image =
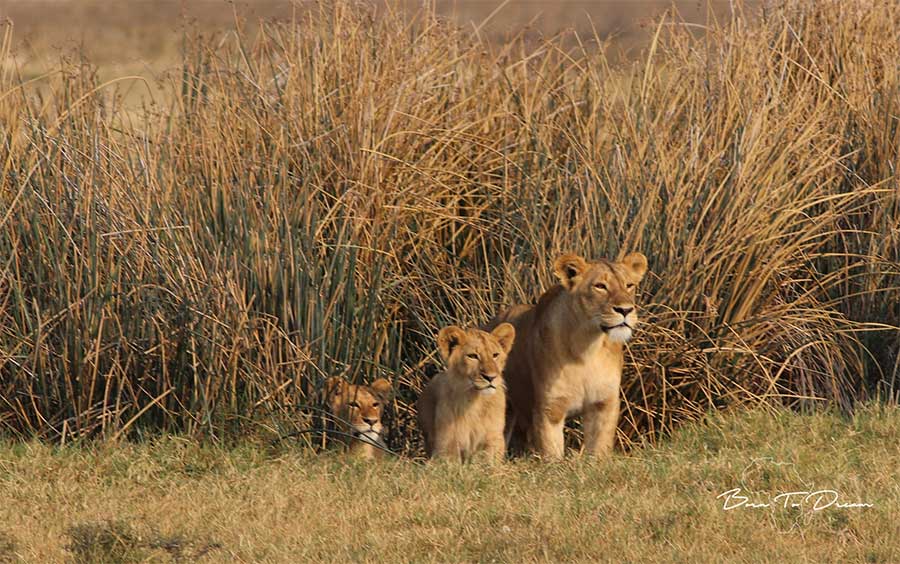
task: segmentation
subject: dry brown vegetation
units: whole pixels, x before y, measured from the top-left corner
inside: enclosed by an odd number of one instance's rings
[[[139,114],[123,111],[116,84],[101,83],[90,64],[66,62],[54,73],[26,83],[13,64],[0,69],[0,421],[4,433],[60,439],[165,430],[220,437],[250,430],[276,434],[318,425],[312,404],[324,379],[338,374],[356,382],[391,377],[398,391],[389,444],[410,453],[419,448],[409,406],[436,366],[434,335],[442,325],[484,322],[503,304],[532,300],[552,282],[548,265],[561,250],[606,257],[637,249],[649,256],[651,273],[642,290],[644,326],[628,352],[620,439],[653,438],[713,407],[767,401],[798,406],[829,402],[848,408],[863,397],[896,398],[900,192],[896,170],[900,148],[900,7],[895,3],[790,0],[769,8],[759,19],[737,18],[699,33],[669,17],[661,21],[641,62],[615,69],[587,37],[553,39],[533,48],[514,38],[498,46],[423,12],[411,21],[344,2],[325,3],[296,22],[186,41],[182,66]],[[7,32],[0,57],[13,41]]]

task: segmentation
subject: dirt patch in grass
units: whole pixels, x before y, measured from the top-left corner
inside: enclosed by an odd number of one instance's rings
[[[0,564],[12,563],[17,561],[16,552],[16,544],[13,538],[0,530]]]
[[[68,528],[64,535],[70,540],[64,549],[71,555],[70,561],[74,564],[126,563],[136,562],[157,561],[161,558],[175,562],[194,562],[222,547],[218,542],[199,542],[183,535],[162,535],[152,532],[142,533],[126,522],[118,520],[111,521],[79,523]]]

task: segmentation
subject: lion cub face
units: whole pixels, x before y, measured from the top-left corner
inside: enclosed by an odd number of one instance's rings
[[[450,326],[441,330],[437,339],[440,353],[447,364],[450,380],[457,389],[488,395],[493,394],[504,387],[502,375],[506,359],[515,338],[515,329],[510,323],[501,323],[490,333],[476,329],[464,330],[456,326]]]
[[[385,403],[390,400],[391,392],[391,386],[390,382],[382,378],[375,380],[370,386],[360,385],[353,385],[338,377],[333,377],[326,381],[325,388],[327,394],[330,398],[330,407],[339,428],[357,440],[362,439],[368,442],[379,442],[383,430],[381,419]]]
[[[590,263],[578,255],[566,254],[555,260],[554,272],[569,295],[577,316],[595,329],[606,333],[611,341],[625,343],[631,338],[638,319],[634,300],[636,287],[647,271],[647,259],[642,253],[630,253],[620,262],[602,260]]]

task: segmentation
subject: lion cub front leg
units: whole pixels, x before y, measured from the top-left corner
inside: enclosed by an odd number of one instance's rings
[[[450,460],[456,462],[462,461],[462,446],[458,439],[455,427],[451,424],[446,424],[442,425],[438,424],[436,430],[434,444],[434,448],[432,458],[440,460]]]
[[[462,450],[457,441],[451,439],[443,440],[443,441],[439,439],[435,447],[433,458],[437,460],[447,460],[457,462],[462,462]]]
[[[583,414],[585,453],[594,456],[605,456],[612,452],[618,420],[620,403],[619,397],[617,396],[607,401],[595,403],[587,407]]]
[[[502,462],[505,457],[506,445],[502,429],[498,432],[491,432],[485,439],[481,449],[480,458],[485,461],[493,464]]]

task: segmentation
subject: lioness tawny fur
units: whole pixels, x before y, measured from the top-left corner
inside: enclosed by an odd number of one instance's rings
[[[511,407],[510,430],[514,442],[526,443],[544,458],[557,459],[564,455],[564,426],[566,418],[581,414],[583,418],[585,452],[592,455],[608,454],[613,446],[619,413],[620,385],[624,358],[623,344],[630,339],[637,323],[637,314],[634,300],[636,287],[647,271],[647,258],[639,253],[630,253],[619,262],[604,260],[589,262],[577,255],[565,254],[556,259],[553,270],[560,283],[545,292],[534,306],[515,306],[497,316],[487,328],[508,322],[514,324],[517,336],[504,370]]]

